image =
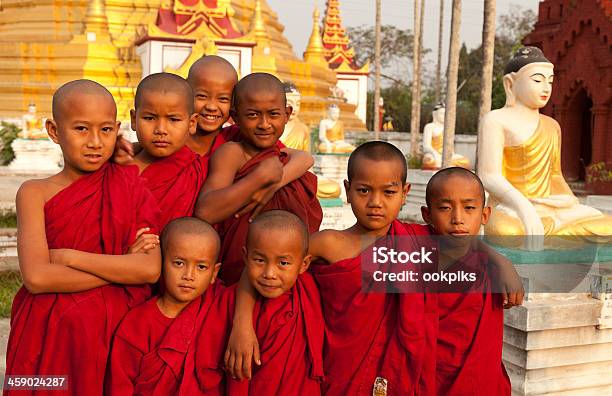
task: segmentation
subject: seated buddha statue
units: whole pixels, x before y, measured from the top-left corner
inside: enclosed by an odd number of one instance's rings
[[[432,114],[433,118],[432,122],[427,124],[424,128],[422,145],[423,151],[423,163],[422,168],[430,170],[435,169],[440,169],[442,163],[443,141],[445,110],[443,105],[439,104],[434,107]],[[470,169],[470,164],[469,159],[457,153],[453,153],[451,165]]]
[[[48,135],[46,131],[43,126],[42,118],[37,115],[36,105],[32,103],[28,107],[28,112],[22,116],[22,122],[23,128],[19,135],[20,138],[27,139],[48,139]]]
[[[300,111],[301,101],[301,95],[296,86],[291,83],[284,83],[287,100],[287,105],[292,107],[293,110],[285,129],[280,139],[286,146],[297,150],[310,151],[310,130],[298,117]],[[341,188],[338,182],[319,176],[318,179],[317,198],[338,198],[341,194]]]
[[[546,105],[551,95],[554,76],[554,66],[544,55],[540,49],[533,47],[526,47],[518,50],[505,68],[503,82],[507,101],[503,108],[492,111],[485,115],[479,135],[479,175],[490,196],[490,204],[494,209],[485,230],[486,235],[545,235],[578,236],[593,241],[612,241],[612,216],[607,216],[594,208],[580,204],[565,180],[561,170],[561,132],[559,124],[550,117],[540,114],[539,110]]]
[[[287,105],[292,107],[293,111],[286,125],[283,133],[279,139],[288,147],[299,150],[310,152],[310,130],[298,117],[301,105],[301,95],[294,84],[290,83],[284,83],[287,100]]]
[[[343,122],[339,120],[340,114],[340,110],[338,106],[333,104],[328,107],[327,118],[320,121],[319,136],[320,143],[318,148],[320,153],[350,153],[356,148],[344,140],[344,127]]]

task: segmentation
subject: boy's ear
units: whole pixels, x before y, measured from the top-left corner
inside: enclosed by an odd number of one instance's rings
[[[411,184],[407,183],[405,183],[402,188],[402,192],[403,196],[402,198],[402,202],[405,203],[406,199],[407,196],[411,188]]]
[[[57,128],[57,125],[54,119],[47,119],[45,125],[48,135],[53,142],[57,144],[59,144]]]
[[[243,260],[245,265],[246,265],[248,260],[247,261],[248,256],[246,246],[243,246],[241,249]]]
[[[483,208],[481,224],[485,226],[488,222],[491,214],[491,208],[490,206],[486,206]]]
[[[287,119],[289,119],[293,112],[293,107],[291,105],[287,105],[286,108],[286,113]]]
[[[312,256],[310,255],[306,255],[303,260],[300,267],[299,272],[299,274],[302,274],[307,271],[310,265],[312,258]]]
[[[135,109],[131,109],[130,112],[130,120],[131,126],[130,124],[131,130],[136,131],[136,114]]]
[[[193,113],[190,118],[189,123],[189,133],[190,135],[194,135],[196,133],[197,127],[197,121],[198,115],[197,113]]]
[[[421,211],[422,217],[425,223],[430,224],[431,224],[431,217],[429,209],[427,206],[421,206]]]
[[[345,191],[347,198],[347,203],[351,203],[350,200],[349,193],[350,183],[349,181],[345,179],[343,182],[345,190]]]
[[[215,280],[216,281],[218,273],[220,269],[221,264],[220,262],[215,264],[213,269],[213,273],[210,284],[214,284]]]
[[[237,116],[237,112],[235,108],[233,107],[231,107],[230,110],[230,116],[232,120],[233,120],[236,125],[239,125],[238,120],[237,122],[238,117]]]

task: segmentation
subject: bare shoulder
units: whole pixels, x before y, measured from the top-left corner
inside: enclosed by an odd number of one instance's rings
[[[64,187],[55,181],[53,176],[45,179],[33,179],[25,181],[18,189],[16,198],[19,202],[25,200],[31,201],[35,201],[39,200],[46,201],[50,199],[54,195]]]
[[[314,257],[318,257],[324,259],[330,263],[336,262],[342,259],[354,256],[355,246],[355,242],[346,231],[330,230],[323,230],[311,235],[310,242],[310,254]]]

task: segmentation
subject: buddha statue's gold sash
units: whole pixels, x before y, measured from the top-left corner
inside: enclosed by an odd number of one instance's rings
[[[434,135],[432,136],[431,145],[434,150],[441,154],[442,154],[443,150],[443,133],[438,134],[440,135]]]
[[[344,140],[344,125],[342,121],[338,120],[334,125],[333,127],[327,129],[326,134],[326,136],[329,141],[334,142],[340,140]]]

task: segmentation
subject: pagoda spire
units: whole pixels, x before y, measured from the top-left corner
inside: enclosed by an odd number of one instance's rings
[[[252,28],[251,30],[255,37],[258,44],[264,42],[269,43],[270,40],[265,27],[261,5],[261,1],[257,0],[255,4],[255,9]]]
[[[367,71],[367,65],[361,68],[356,65],[355,60],[355,54],[354,50],[350,45],[350,41],[342,22],[340,11],[340,0],[327,0],[324,21],[324,28],[322,37],[326,58],[330,67],[334,70],[341,71]]]
[[[320,15],[319,9],[315,6],[313,14],[313,27],[309,42],[305,52],[304,53],[304,60],[309,63],[314,64],[320,64],[325,65],[327,62],[325,56],[325,48],[324,48],[319,25]]]
[[[84,25],[84,33],[108,34],[108,21],[106,15],[105,0],[93,0],[88,2],[88,7],[86,13]]]

